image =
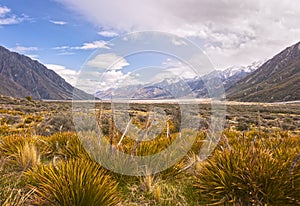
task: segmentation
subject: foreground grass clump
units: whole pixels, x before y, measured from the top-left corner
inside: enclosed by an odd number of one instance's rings
[[[23,146],[22,146],[18,148],[18,152],[14,157],[14,159],[21,169],[25,171],[26,169],[37,167],[40,163],[40,155],[38,150],[36,146],[33,142],[28,142],[26,141]]]
[[[41,146],[42,151],[46,159],[59,159],[78,158],[85,158],[89,159],[89,156],[83,147],[81,141],[76,133],[72,132],[60,132],[54,134],[49,137],[41,137],[40,139],[42,143]]]
[[[30,179],[31,185],[35,188],[38,195],[49,201],[49,203],[57,205],[77,205],[75,206],[84,205],[115,205],[119,202],[117,190],[117,184],[107,173],[100,165],[94,162],[87,160],[72,159],[66,162],[61,162],[56,166],[51,164],[50,166],[41,166],[35,171],[26,172]]]
[[[210,157],[202,162],[199,159],[199,151],[207,134],[203,131],[199,131],[193,146],[183,159],[164,171],[154,174],[146,171],[145,176],[133,177],[115,173],[107,170],[102,166],[91,160],[95,155],[107,155],[104,159],[111,160],[115,167],[128,166],[130,158],[117,161],[111,157],[110,147],[107,152],[93,150],[91,156],[85,151],[84,147],[99,149],[94,132],[81,133],[81,139],[76,133],[68,132],[60,132],[50,136],[22,135],[14,134],[6,136],[0,136],[0,205],[140,205],[208,205],[212,204],[233,205],[300,205],[300,148],[299,135],[289,131],[280,130],[265,132],[258,129],[245,132],[227,129],[223,132],[221,140],[215,150]],[[116,145],[112,148],[132,154],[132,148],[136,148],[134,155],[144,156],[163,150],[176,137],[171,135],[167,139],[162,135],[151,141],[142,142],[136,146],[125,138],[120,145]],[[108,135],[102,141],[110,141]],[[112,142],[119,142],[118,135],[114,135],[117,140]],[[182,135],[186,140],[189,135]]]
[[[205,200],[210,200],[211,203],[220,204],[249,205],[284,205],[289,204],[300,205],[300,173],[299,140],[297,137],[279,138],[269,138],[251,139],[246,137],[241,141],[237,141],[238,138],[232,139],[227,142],[227,146],[221,147],[214,154],[211,158],[202,163],[201,167],[198,169],[196,179],[196,187],[201,197]]]
[[[40,163],[41,155],[38,148],[38,139],[36,136],[22,135],[13,135],[9,136],[1,137],[0,142],[0,152],[3,157],[8,161],[10,161],[10,166],[17,166],[16,169],[19,170],[24,171],[28,169],[33,168],[39,165]]]

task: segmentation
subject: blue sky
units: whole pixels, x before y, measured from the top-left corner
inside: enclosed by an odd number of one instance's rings
[[[300,40],[300,6],[297,1],[289,0],[247,0],[243,1],[237,0],[222,0],[218,1],[202,0],[175,1],[171,0],[127,0],[126,2],[119,0],[26,0],[0,0],[0,45],[38,60],[49,68],[54,70],[74,85],[78,72],[96,50],[105,50],[109,46],[109,41],[115,38],[120,38],[127,33],[146,30],[167,32],[191,41],[201,48],[216,69],[223,69],[233,66],[245,66],[257,61],[268,59],[280,51]],[[122,68],[108,71],[107,76],[113,80],[123,79],[132,69],[156,65],[169,68],[173,67],[177,73],[187,68],[169,56],[148,54],[144,56],[137,56],[121,60]],[[174,41],[174,46],[182,43]]]
[[[0,3],[1,7],[7,8],[11,10],[4,14],[3,18],[16,20],[9,25],[1,25],[0,32],[1,40],[1,45],[13,50],[30,56],[45,64],[55,64],[67,66],[69,68],[78,70],[82,65],[86,59],[91,53],[93,49],[57,49],[65,46],[72,47],[81,47],[86,43],[92,43],[95,41],[110,39],[100,36],[98,33],[100,29],[84,18],[76,13],[68,9],[63,5],[57,2],[45,0],[41,1],[31,0],[22,1],[18,0],[14,1],[10,0],[5,0]]]

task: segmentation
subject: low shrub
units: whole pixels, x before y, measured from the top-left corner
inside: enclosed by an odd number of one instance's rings
[[[253,205],[286,204],[300,204],[300,162],[297,158],[299,151],[299,144],[296,139],[287,139],[256,139],[255,141],[246,139],[244,143],[235,141],[232,147],[216,151],[214,155],[204,163],[198,171],[195,185],[200,195],[211,202],[217,204]],[[291,144],[292,140],[295,143]]]
[[[57,165],[43,166],[39,167],[36,171],[32,170],[26,173],[30,180],[32,186],[40,196],[44,198],[52,204],[65,205],[72,205],[76,206],[83,205],[89,205],[93,206],[104,205],[110,206],[111,205],[115,205],[119,202],[117,190],[117,184],[100,165],[92,161],[86,160],[73,159],[66,162],[61,162]]]

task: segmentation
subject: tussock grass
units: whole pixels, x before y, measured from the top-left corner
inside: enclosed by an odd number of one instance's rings
[[[180,161],[166,170],[154,175],[145,173],[145,176],[137,177],[130,177],[108,171],[98,164],[92,161],[93,157],[85,151],[83,145],[95,147],[94,155],[109,155],[104,158],[110,160],[109,152],[97,151],[97,138],[90,132],[80,134],[87,138],[82,140],[74,133],[57,133],[49,137],[24,135],[14,135],[1,137],[0,144],[0,173],[7,181],[2,182],[5,187],[1,187],[1,203],[10,201],[31,203],[38,202],[45,204],[81,205],[83,201],[88,201],[92,204],[108,200],[105,204],[115,205],[119,202],[123,205],[190,205],[213,204],[233,204],[242,205],[253,204],[258,205],[279,203],[284,204],[299,204],[300,184],[300,153],[299,136],[291,132],[278,130],[271,132],[253,130],[246,132],[241,132],[233,130],[225,130],[221,141],[211,156],[203,162],[199,162],[198,152],[206,135],[205,131],[197,134],[196,140],[188,154]],[[172,142],[174,137],[166,138],[160,137],[149,142],[142,142],[137,150],[139,155],[145,155],[152,154],[163,149]],[[120,147],[114,146],[115,149],[131,151],[135,144],[127,145],[126,137]],[[117,167],[125,167],[131,159],[112,162]],[[13,184],[14,177],[22,177],[17,185]],[[13,177],[7,178],[12,171],[16,171]],[[27,178],[22,178],[24,170]],[[109,137],[102,140],[109,141]],[[27,189],[29,185],[32,190]]]
[[[27,173],[33,188],[36,188],[36,192],[41,196],[53,204],[66,205],[95,205],[95,206],[102,205],[115,205],[119,202],[117,190],[117,184],[99,164],[88,160],[72,159],[66,162],[61,162],[56,166],[52,165],[39,167],[37,170],[33,170]]]
[[[28,169],[37,167],[40,163],[41,156],[35,143],[26,141],[24,144],[24,145],[18,147],[18,149],[17,154],[13,155],[16,162],[20,167],[24,171]]]
[[[277,204],[281,205],[288,204],[300,204],[300,181],[299,177],[300,171],[300,163],[295,161],[299,154],[300,145],[299,144],[299,138],[295,136],[290,136],[287,138],[283,138],[279,135],[275,138],[265,138],[264,135],[253,138],[251,134],[250,136],[244,136],[244,139],[232,138],[229,139],[230,147],[222,146],[206,161],[198,168],[196,178],[195,185],[199,195],[215,204],[229,204],[243,205],[252,204],[256,205]],[[226,133],[230,136],[230,131]]]

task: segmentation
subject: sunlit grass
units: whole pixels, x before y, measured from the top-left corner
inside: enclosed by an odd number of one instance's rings
[[[61,162],[56,166],[52,165],[46,166],[42,166],[37,169],[26,173],[29,177],[32,187],[35,188],[37,193],[42,197],[49,201],[50,203],[62,205],[92,205],[98,206],[99,205],[115,205],[119,202],[117,190],[117,184],[99,164],[85,159],[72,159],[66,162]]]
[[[236,138],[237,134],[235,133],[235,138],[229,138],[230,148],[225,144],[215,151],[213,155],[200,166],[197,170],[196,186],[198,189],[199,195],[209,200],[213,203],[224,204],[232,203],[233,204],[243,205],[251,203],[255,205],[276,204],[299,204],[300,197],[299,192],[300,188],[299,175],[300,162],[295,160],[299,154],[300,145],[299,144],[299,137],[294,136],[290,136],[283,138],[279,135],[277,137],[265,138],[265,135],[252,137],[252,135],[240,138]],[[226,132],[229,137],[231,132]]]
[[[38,108],[33,105],[23,106],[14,110],[0,109],[0,180],[0,205],[186,205],[205,205],[210,204],[233,205],[300,205],[300,149],[298,121],[297,108],[275,108],[276,112],[268,107],[261,108],[255,107],[228,107],[228,129],[224,130],[221,139],[213,153],[208,155],[208,159],[201,161],[198,150],[205,144],[208,133],[208,121],[196,130],[188,129],[180,132],[178,128],[179,119],[169,117],[164,119],[159,116],[152,116],[157,119],[156,124],[147,124],[147,118],[152,115],[144,107],[137,112],[135,106],[130,111],[131,118],[130,122],[120,119],[122,128],[115,126],[109,108],[103,109],[102,120],[100,125],[102,134],[101,139],[92,125],[84,124],[94,119],[92,115],[83,120],[83,131],[77,132],[64,132],[64,128],[71,128],[72,124],[66,120],[70,113],[59,113],[61,105],[52,104],[47,110]],[[144,168],[138,177],[115,173],[105,168],[105,164],[109,164],[118,171],[125,167],[129,171],[138,168],[132,162],[132,157],[153,155],[166,149],[179,138],[188,141],[195,135],[195,140],[191,147],[182,158],[165,170],[154,174],[155,168]],[[206,118],[209,113],[206,107],[201,109],[201,118]],[[127,154],[126,158],[111,151],[117,151]],[[103,143],[113,144],[101,151]],[[187,146],[183,141],[178,149],[182,149]],[[64,105],[64,111],[68,111],[71,105]],[[170,154],[165,154],[164,158],[167,162]],[[157,160],[153,159],[156,167],[160,166]],[[174,150],[172,154],[176,155],[178,151]],[[169,109],[165,104],[162,108]],[[14,119],[14,115],[19,117]]]

